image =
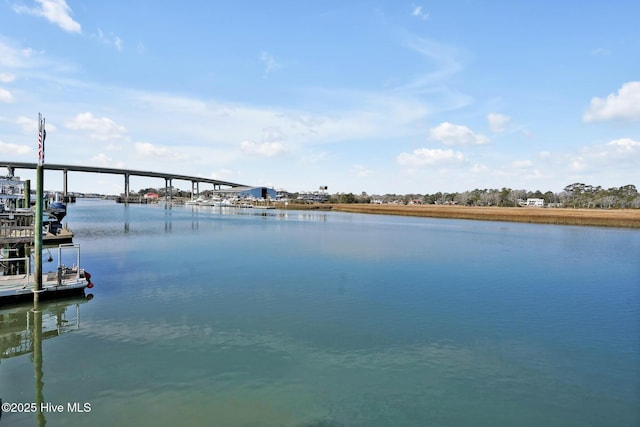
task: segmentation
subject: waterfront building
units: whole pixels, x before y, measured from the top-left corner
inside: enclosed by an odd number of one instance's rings
[[[230,197],[250,199],[265,199],[276,200],[277,194],[276,190],[272,188],[262,187],[233,187],[235,188],[220,190],[215,190],[215,193],[222,195],[226,197]]]

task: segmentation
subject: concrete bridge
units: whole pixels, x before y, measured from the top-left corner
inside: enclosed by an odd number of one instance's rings
[[[234,188],[237,187],[246,187],[246,185],[219,180],[185,175],[146,171],[112,168],[74,165],[52,164],[46,163],[43,167],[44,170],[57,170],[63,172],[63,195],[66,199],[68,195],[68,179],[67,175],[69,171],[123,175],[124,177],[124,192],[126,200],[130,194],[129,177],[134,176],[161,178],[165,179],[165,194],[169,194],[169,201],[172,197],[172,180],[177,180],[190,181],[192,184],[192,194],[199,194],[199,183],[213,184],[214,190],[220,190],[222,186]],[[12,162],[0,161],[0,166],[7,167],[9,175],[13,176],[16,169],[36,169],[38,163],[16,162]]]

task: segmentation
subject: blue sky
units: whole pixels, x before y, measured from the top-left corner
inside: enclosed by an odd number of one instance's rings
[[[177,173],[298,191],[329,187],[329,192],[428,193],[504,187],[558,192],[573,181],[609,187],[640,183],[640,4],[636,1],[466,1],[410,2],[390,1],[199,1],[187,2],[158,1],[2,0],[0,4],[0,160],[37,162],[37,116],[40,111],[47,119],[46,161]],[[70,191],[122,192],[123,180],[118,176],[69,173]],[[131,178],[132,189],[164,186],[158,180]],[[61,188],[60,172],[46,172],[46,188]],[[32,171],[17,171],[22,178],[32,178]],[[190,189],[190,183],[174,182],[178,188]]]

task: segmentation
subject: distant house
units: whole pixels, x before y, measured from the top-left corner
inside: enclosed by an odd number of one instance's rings
[[[525,206],[530,207],[544,207],[544,199],[538,198],[528,198],[526,201],[526,202]]]
[[[152,192],[148,192],[150,193],[146,193],[144,196],[143,195],[144,199],[158,200],[159,197],[157,193]]]

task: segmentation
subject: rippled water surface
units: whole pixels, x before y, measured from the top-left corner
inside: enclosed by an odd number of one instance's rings
[[[124,206],[112,202],[83,200],[69,207],[68,222],[82,248],[82,265],[94,275],[93,299],[59,302],[43,308],[42,372],[40,388],[32,351],[0,359],[0,397],[5,402],[34,402],[39,388],[45,403],[89,402],[90,412],[32,414],[3,413],[0,426],[29,426],[44,422],[49,426],[168,426],[183,425],[311,427],[316,426],[631,426],[640,424],[640,231],[633,230],[361,215],[313,211],[238,211],[207,207]],[[23,330],[28,341],[33,316],[26,307],[0,311],[3,349],[11,347],[5,337]]]

